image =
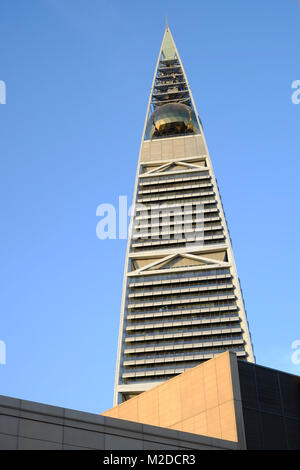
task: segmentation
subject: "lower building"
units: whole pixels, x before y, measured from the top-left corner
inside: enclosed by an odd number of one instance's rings
[[[186,449],[201,450],[236,450],[240,448],[238,443],[149,425],[83,412],[7,397],[0,395],[0,450],[146,450],[182,450]]]
[[[238,359],[235,353],[227,351],[202,364],[195,367],[99,415],[82,412],[8,397],[0,396],[0,449],[53,449],[150,450],[181,450],[185,449],[204,450],[226,449],[231,450],[300,450],[300,377]]]

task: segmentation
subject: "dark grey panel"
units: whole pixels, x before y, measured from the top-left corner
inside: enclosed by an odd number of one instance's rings
[[[238,361],[239,374],[246,441],[248,449],[300,449],[300,377],[254,364]]]
[[[238,367],[240,380],[240,384],[243,403],[243,406],[250,407],[248,408],[258,409],[258,400],[256,383],[255,374],[255,366],[249,365],[249,363],[242,361],[238,361]]]
[[[243,414],[245,426],[246,441],[246,445],[247,449],[251,449],[262,450],[263,448],[263,435],[261,419],[261,415],[259,411],[246,408],[243,409]]]
[[[282,397],[284,414],[285,416],[292,417],[300,419],[300,377],[289,374],[279,373],[279,380]]]
[[[285,431],[284,420],[282,416],[277,415],[269,413],[261,413],[263,432],[263,443],[264,449],[271,450],[286,450],[287,448],[286,432]]]
[[[295,450],[300,449],[300,419],[285,418],[285,425],[287,436],[288,448],[291,450]]]
[[[281,414],[282,412],[281,400],[279,386],[278,375],[277,371],[260,367],[256,367],[256,375],[258,396],[259,404],[262,411],[275,412]]]

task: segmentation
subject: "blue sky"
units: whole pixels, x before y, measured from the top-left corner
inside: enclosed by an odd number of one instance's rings
[[[0,365],[0,394],[98,413],[112,406],[126,240],[99,240],[96,236],[96,207],[103,202],[117,205],[119,195],[132,196],[140,142],[154,69],[165,26],[166,14],[190,83],[218,181],[229,227],[238,271],[242,286],[257,363],[300,375],[300,365],[291,363],[292,342],[300,338],[299,301],[299,106],[292,103],[292,81],[299,79],[299,5],[296,0],[208,1],[190,0],[186,9],[180,0],[167,1],[37,0],[9,0],[0,3],[0,79],[6,82],[6,105],[0,105],[0,203],[1,207],[0,282],[0,339],[6,343],[6,365]]]

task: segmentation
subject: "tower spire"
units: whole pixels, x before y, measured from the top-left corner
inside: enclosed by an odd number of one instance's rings
[[[203,131],[184,69],[167,22],[154,75],[141,145],[134,194],[134,202],[126,255],[120,325],[115,390],[115,405],[227,350],[235,352],[239,358],[253,362],[254,358],[243,299],[233,255],[230,237],[218,188]]]
[[[169,29],[167,17],[166,18],[166,26],[160,50],[151,90],[147,114],[147,124],[145,129],[144,138],[147,139],[154,134],[160,136],[165,135],[165,131],[169,132],[169,127],[167,123],[164,123],[165,114],[170,112],[171,108],[173,113],[178,115],[179,121],[172,127],[174,132],[177,128],[176,134],[183,134],[200,133],[200,122],[196,113],[193,99],[189,85],[170,29]],[[159,120],[163,125],[155,126],[153,118],[155,112],[156,118],[159,114]],[[181,119],[182,113],[186,115],[187,119]],[[186,125],[180,125],[183,121],[186,121]],[[162,132],[158,129],[162,127]],[[169,104],[169,108],[165,107]]]

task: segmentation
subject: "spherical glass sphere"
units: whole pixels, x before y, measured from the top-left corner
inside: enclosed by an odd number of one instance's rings
[[[145,134],[145,139],[147,140],[155,138],[173,136],[187,134],[200,133],[196,117],[194,111],[188,106],[181,103],[171,103],[160,106],[153,112],[148,121]]]

